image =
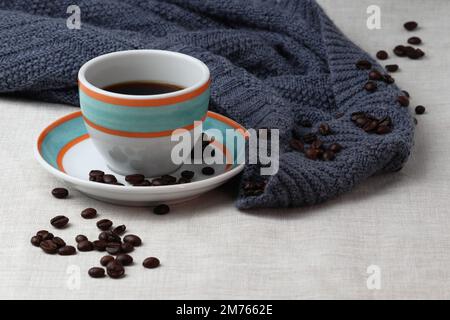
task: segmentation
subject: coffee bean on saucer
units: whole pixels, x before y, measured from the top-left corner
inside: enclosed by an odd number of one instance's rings
[[[125,274],[125,270],[121,263],[115,260],[110,262],[109,262],[107,266],[106,265],[107,273],[111,278],[117,279],[115,278],[120,278]]]
[[[142,244],[142,240],[138,236],[130,234],[128,235],[127,235],[123,238],[123,242],[132,244],[135,247],[140,246]]]
[[[101,240],[108,242],[121,242],[121,237],[117,234],[111,231],[104,231],[99,234],[98,239]]]
[[[417,107],[416,105],[415,112],[416,114],[420,115],[424,114],[426,110],[424,106],[420,105],[418,105]]]
[[[86,219],[92,219],[96,217],[97,215],[97,210],[93,208],[86,208],[81,212],[81,216]]]
[[[58,248],[58,246],[51,240],[45,240],[41,242],[39,246],[45,253],[50,254],[54,254],[57,252]]]
[[[75,247],[68,245],[70,246],[65,246],[58,249],[58,254],[64,256],[72,255],[76,254],[76,250]]]
[[[202,168],[202,174],[207,175],[212,175],[216,172],[215,171],[212,167],[206,167]]]
[[[79,242],[77,245],[78,250],[84,252],[86,252],[94,250],[94,248],[93,243],[87,240],[86,240]]]
[[[414,30],[418,27],[418,23],[414,21],[409,21],[404,24],[404,28],[409,31],[413,31]]]
[[[385,67],[388,72],[394,72],[398,71],[399,67],[397,64],[394,64],[390,65],[386,65]]]
[[[104,256],[100,259],[100,264],[103,266],[107,266],[108,263],[115,260],[116,259],[112,256],[108,255]]]
[[[111,220],[107,219],[100,219],[96,224],[99,229],[105,231],[110,229],[113,224]]]
[[[399,96],[397,99],[397,101],[400,105],[404,107],[408,107],[410,102],[408,98],[409,97],[403,96]]]
[[[109,184],[113,184],[117,183],[117,180],[115,176],[111,174],[105,174],[103,177],[103,179],[104,183]]]
[[[124,225],[120,225],[116,227],[111,231],[117,235],[120,235],[124,233],[126,229],[126,226]]]
[[[177,182],[177,178],[173,176],[169,175],[164,175],[160,177],[163,182],[167,185],[172,185],[176,183]]]
[[[37,232],[36,235],[37,236],[41,237],[42,242],[43,241],[45,240],[49,240],[53,239],[54,235],[46,230],[41,230]]]
[[[61,248],[65,246],[66,246],[66,244],[64,240],[62,238],[58,237],[55,237],[51,240],[58,246],[56,247]]]
[[[129,242],[125,242],[121,244],[121,251],[125,253],[129,253],[133,251],[134,250],[134,246],[130,243]]]
[[[359,60],[356,64],[357,68],[361,70],[369,70],[372,66],[372,65],[369,61],[365,60]]]
[[[103,171],[99,170],[91,170],[89,174],[89,177],[92,177],[103,176],[106,174]]]
[[[182,177],[186,179],[192,180],[193,176],[194,178],[195,173],[193,171],[185,170],[181,172],[181,177]]]
[[[67,189],[63,188],[54,188],[51,193],[55,198],[62,199],[67,197],[69,193]]]
[[[107,252],[112,255],[116,255],[120,253],[121,253],[121,244],[116,242],[111,242],[107,244],[106,249]]]
[[[321,125],[320,123],[319,129],[319,133],[324,136],[329,135],[332,133],[330,126],[326,123],[322,123]]]
[[[189,183],[192,181],[188,179],[183,177],[180,177],[177,182],[177,184],[184,184]]]
[[[422,43],[422,42],[421,38],[417,37],[413,37],[409,38],[407,42],[410,44],[414,45],[418,45]]]
[[[395,47],[393,51],[395,55],[397,55],[399,57],[405,57],[406,55],[406,50],[405,46],[401,45],[399,45]]]
[[[58,215],[50,220],[51,225],[56,228],[59,229],[64,228],[67,224],[69,222],[69,218],[66,218],[68,217],[62,215]]]
[[[147,257],[143,262],[143,266],[146,268],[155,268],[159,266],[160,264],[160,262],[158,258],[154,257]]]
[[[123,265],[121,266],[128,266],[132,264],[133,263],[133,259],[130,255],[126,254],[120,254],[116,257],[116,261],[117,261]]]
[[[163,215],[169,213],[170,209],[169,206],[165,205],[166,204],[162,204],[155,207],[154,206],[153,213],[154,213],[158,215]]]
[[[123,183],[117,182],[116,183],[112,183],[112,185],[121,186],[125,186]]]
[[[329,150],[335,153],[337,153],[341,151],[342,150],[342,146],[338,143],[334,143],[330,145]]]
[[[30,241],[33,246],[39,247],[40,244],[42,240],[41,236],[35,235],[37,236],[33,236]]]
[[[104,176],[103,175],[101,176],[95,176],[89,177],[89,181],[100,183],[105,183],[103,179]]]
[[[138,187],[146,187],[154,185],[152,184],[153,183],[149,181],[149,180],[145,180],[141,182],[136,184],[133,184],[133,186]]]
[[[106,250],[107,242],[103,240],[96,240],[92,242],[93,246],[94,249],[98,251],[102,252]]]
[[[93,267],[88,270],[88,272],[89,276],[93,278],[101,278],[105,277],[105,270],[103,268],[97,267]]]
[[[330,161],[334,159],[335,158],[335,154],[334,152],[330,150],[326,150],[326,152],[325,150],[322,156],[322,159],[325,161]]]
[[[380,60],[385,60],[389,58],[387,57],[389,57],[387,52],[383,50],[381,50],[377,52],[376,57]]]
[[[79,243],[83,241],[89,240],[88,239],[86,236],[82,235],[77,235],[75,239],[76,242]]]
[[[292,149],[297,151],[299,152],[303,152],[304,150],[304,146],[303,142],[298,139],[293,138],[290,142],[290,145]]]
[[[382,74],[377,70],[373,70],[369,72],[369,79],[372,80],[377,81],[382,80]]]
[[[135,185],[133,184],[138,184],[142,183],[145,179],[145,176],[141,174],[134,174],[130,175],[127,175],[125,178],[125,180],[129,183]]]
[[[371,93],[376,91],[377,89],[377,85],[376,83],[372,81],[369,81],[364,85],[364,89],[369,92]]]

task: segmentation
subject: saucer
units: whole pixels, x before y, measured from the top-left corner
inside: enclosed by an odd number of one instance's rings
[[[189,170],[195,173],[191,183],[158,186],[138,187],[132,186],[125,182],[125,177],[110,170],[104,160],[96,149],[86,129],[80,110],[65,116],[54,122],[42,131],[35,146],[35,155],[39,163],[50,173],[72,187],[92,198],[111,203],[130,206],[152,206],[163,203],[169,204],[186,201],[196,197],[219,186],[238,174],[243,170],[244,164],[237,160],[245,153],[245,143],[248,133],[243,127],[234,121],[222,115],[209,111],[203,125],[203,131],[210,137],[214,137],[214,141],[210,145],[227,160],[220,164],[195,164],[185,163],[175,172],[170,175],[179,178],[182,171]],[[107,173],[114,174],[119,182],[126,185],[124,186],[107,184],[89,181],[89,174],[90,170],[101,170]],[[214,175],[203,175],[202,170],[206,165],[214,168]],[[227,139],[225,133],[228,128],[234,130],[235,139]],[[208,163],[208,157],[203,160]],[[222,133],[217,135],[211,132]]]

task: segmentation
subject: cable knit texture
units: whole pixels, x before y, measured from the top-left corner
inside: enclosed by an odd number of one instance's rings
[[[362,89],[369,72],[356,69],[355,62],[360,59],[367,59],[382,70],[371,57],[346,38],[313,0],[228,0],[224,1],[214,0],[67,0],[0,0],[0,37],[2,44],[0,51],[0,91],[48,101],[78,105],[77,86],[77,71],[83,63],[96,56],[113,51],[148,48],[178,51],[197,57],[207,64],[212,74],[212,100],[210,108],[236,120],[249,128],[275,128],[280,130],[280,169],[276,175],[268,177],[265,192],[257,196],[246,196],[241,192],[236,203],[239,208],[303,206],[319,203],[350,190],[354,185],[376,173],[399,170],[408,158],[413,141],[414,124],[408,109],[399,107],[395,100],[400,92],[396,86],[380,83],[377,92],[369,93]],[[289,142],[293,131],[301,134],[307,130],[296,124],[303,120],[312,121],[314,132],[322,122],[328,122],[334,133],[321,139],[326,143],[339,142],[344,148],[333,161],[315,161],[307,159],[304,154],[290,149]],[[377,117],[390,116],[393,122],[393,132],[385,135],[368,134],[353,124],[349,116],[356,111],[364,111]],[[66,28],[67,7],[76,3],[81,9],[81,30]],[[242,180],[259,179],[258,165],[247,165]]]

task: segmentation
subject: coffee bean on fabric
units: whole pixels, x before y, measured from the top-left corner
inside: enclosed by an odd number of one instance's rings
[[[93,267],[88,270],[88,272],[89,276],[93,278],[101,278],[105,277],[105,270],[103,268],[97,267]]]
[[[45,240],[41,242],[39,246],[45,253],[50,254],[54,254],[57,252],[58,248],[58,246],[51,240]]]
[[[128,235],[127,235],[123,238],[123,242],[132,244],[135,247],[141,246],[142,242],[141,238],[136,235],[130,234]]]
[[[40,236],[42,241],[46,240],[50,240],[53,239],[54,235],[46,230],[41,230],[36,233],[36,236]]]
[[[243,189],[245,197],[246,196],[258,196],[264,193],[264,192],[266,185],[266,181],[246,181],[243,185]]]
[[[86,236],[82,235],[77,235],[75,239],[76,242],[79,243],[83,241],[89,240],[88,239]]]
[[[215,172],[215,170],[211,167],[207,166],[207,167],[202,168],[202,174],[206,175],[210,176],[208,175],[213,175]]]
[[[390,75],[389,74],[385,74],[384,76],[383,74],[383,81],[387,84],[391,84],[395,83],[395,79]]]
[[[426,110],[424,106],[420,105],[418,105],[417,107],[416,105],[415,112],[416,114],[420,115],[424,114]]]
[[[107,266],[108,263],[115,260],[115,258],[114,257],[110,255],[105,255],[107,256],[103,256],[100,260],[100,264],[103,266]]]
[[[164,203],[153,208],[153,213],[157,214],[158,215],[163,215],[169,213],[170,209],[169,206],[165,205]]]
[[[58,237],[54,237],[52,240],[57,246],[59,248],[66,246],[66,244],[64,240],[62,238]]]
[[[131,184],[137,184],[141,183],[145,180],[145,176],[141,174],[133,174],[131,175],[127,175],[125,178],[126,181]]]
[[[382,74],[377,70],[373,70],[369,72],[369,79],[371,80],[378,81],[382,80]]]
[[[110,174],[105,174],[103,177],[103,179],[104,183],[109,184],[113,184],[117,183],[117,179],[114,175]]]
[[[312,133],[307,133],[309,134],[305,134],[302,138],[302,139],[306,144],[310,144],[316,140],[317,138],[316,134]]]
[[[65,246],[58,249],[58,254],[63,256],[74,255],[76,254],[76,250],[75,247],[68,245],[70,246]]]
[[[120,254],[116,257],[116,261],[117,261],[123,265],[121,266],[128,266],[132,264],[133,263],[133,259],[130,255],[126,254]]]
[[[67,198],[69,194],[68,190],[64,188],[54,188],[51,193],[55,198],[62,199]]]
[[[56,216],[50,220],[51,225],[56,228],[59,229],[63,228],[68,224],[69,220],[70,219],[63,215],[59,215],[57,216]]]
[[[40,244],[42,240],[41,236],[35,235],[37,236],[33,236],[30,241],[33,246],[39,247]]]
[[[117,279],[123,277],[125,273],[125,270],[121,263],[115,260],[110,262],[109,262],[106,267],[108,276],[115,279]]]
[[[93,208],[86,208],[81,212],[81,216],[86,219],[92,219],[96,217],[97,215],[97,210]]]
[[[96,240],[92,242],[94,249],[98,251],[102,252],[106,250],[107,242],[103,240]]]
[[[397,72],[399,70],[399,66],[396,64],[392,64],[390,65],[386,65],[385,67],[388,72]]]
[[[312,148],[319,149],[323,147],[323,143],[320,139],[316,139],[311,145]]]
[[[342,146],[338,143],[334,143],[330,145],[329,150],[330,150],[335,153],[337,153],[341,151],[342,150]]]
[[[378,126],[376,130],[376,133],[379,134],[383,135],[384,134],[390,133],[393,130],[390,127],[386,126]]]
[[[134,247],[131,243],[125,242],[121,244],[121,252],[128,253],[132,252],[134,249]]]
[[[417,37],[410,37],[407,42],[410,44],[414,45],[418,45],[422,43],[422,42],[421,38]]]
[[[111,231],[115,234],[118,235],[119,235],[124,233],[126,229],[126,226],[124,225],[120,225],[116,227]]]
[[[320,123],[319,129],[319,133],[324,136],[329,135],[333,132],[332,131],[330,127],[327,123],[322,123],[321,125]]]
[[[143,262],[143,266],[146,268],[155,268],[159,266],[160,264],[160,262],[158,258],[154,257],[147,257]]]
[[[303,142],[298,139],[293,138],[290,142],[290,145],[292,149],[297,151],[299,152],[303,152],[304,150],[304,146]]]
[[[367,60],[359,60],[356,64],[357,68],[361,70],[368,70],[372,68],[372,64]]]
[[[377,52],[376,57],[380,60],[384,60],[388,59],[389,56],[387,52],[383,50],[381,50]]]
[[[409,98],[405,96],[402,95],[397,98],[397,102],[402,106],[404,107],[408,107],[410,103]]]
[[[186,179],[192,180],[195,174],[193,171],[187,170],[185,170],[181,172],[181,177],[185,178]]]
[[[369,81],[364,85],[364,89],[369,92],[371,93],[376,91],[377,89],[377,85],[376,83],[372,81]]]
[[[107,244],[106,249],[107,252],[112,255],[116,255],[120,253],[121,253],[122,249],[121,248],[121,243],[111,242]]]
[[[335,154],[334,152],[330,150],[326,150],[326,152],[325,150],[322,156],[322,159],[325,161],[330,161],[335,159]]]
[[[409,21],[404,24],[404,28],[409,31],[412,31],[417,29],[418,25],[418,23],[414,21]]]
[[[87,240],[86,240],[79,242],[77,245],[78,250],[82,252],[84,252],[93,251],[94,249],[93,243]]]
[[[102,219],[98,221],[97,222],[96,224],[99,229],[105,231],[110,229],[113,224],[111,220],[107,219]]]
[[[313,160],[317,160],[319,156],[320,152],[319,150],[311,147],[306,150],[305,154],[307,158]]]

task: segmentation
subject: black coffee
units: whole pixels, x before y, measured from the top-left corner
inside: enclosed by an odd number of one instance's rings
[[[143,81],[133,81],[127,82],[119,83],[104,87],[104,90],[112,92],[121,94],[136,95],[153,95],[169,93],[181,90],[186,88],[177,85],[166,83],[161,82]]]

